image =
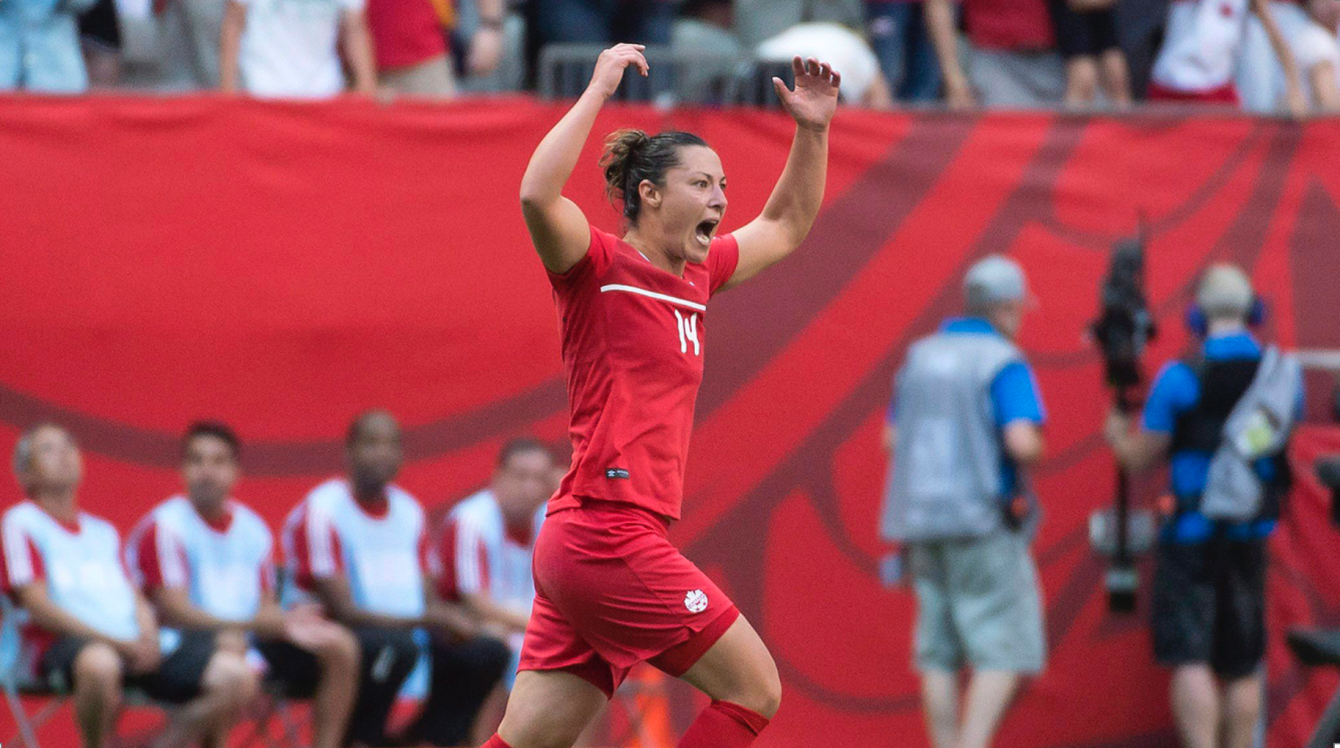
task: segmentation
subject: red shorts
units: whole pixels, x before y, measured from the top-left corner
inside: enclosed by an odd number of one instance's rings
[[[536,542],[533,564],[536,594],[520,660],[520,670],[562,670],[576,674],[612,695],[634,665],[646,661],[677,678],[688,670],[732,625],[740,614],[728,597],[702,572],[668,541],[668,520],[631,504],[585,500],[580,507],[559,510],[546,518]]]
[[[1183,91],[1166,87],[1152,81],[1147,85],[1146,96],[1149,101],[1177,103],[1225,104],[1235,106],[1241,106],[1240,97],[1235,86],[1231,83],[1217,88],[1200,91]]]

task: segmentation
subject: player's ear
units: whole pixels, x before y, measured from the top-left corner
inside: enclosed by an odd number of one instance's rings
[[[644,179],[638,184],[639,195],[643,205],[653,208],[659,208],[662,198],[661,192],[651,180]]]

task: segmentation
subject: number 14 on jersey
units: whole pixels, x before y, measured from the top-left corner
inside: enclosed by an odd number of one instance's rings
[[[693,355],[701,356],[701,346],[698,336],[698,314],[690,311],[686,318],[677,308],[674,312],[677,319],[679,336],[682,354],[688,354],[690,341],[692,343]]]

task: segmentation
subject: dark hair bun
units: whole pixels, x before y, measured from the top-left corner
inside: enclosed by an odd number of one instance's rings
[[[627,184],[631,165],[650,143],[651,137],[643,131],[634,129],[621,129],[611,134],[606,140],[605,149],[599,164],[603,170],[606,183],[606,194],[612,200],[625,200],[628,190],[635,190],[636,186]]]

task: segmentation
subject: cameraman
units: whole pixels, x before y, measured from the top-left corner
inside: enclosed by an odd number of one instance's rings
[[[881,527],[885,539],[903,544],[918,602],[914,657],[922,678],[923,707],[934,748],[983,748],[989,744],[1023,676],[1043,669],[1045,645],[1037,571],[1029,550],[1034,522],[1021,473],[1041,457],[1043,410],[1035,379],[1015,341],[1028,300],[1024,273],[1014,261],[994,255],[971,266],[964,280],[967,316],[946,321],[940,331],[913,344],[899,373],[885,445],[894,453]],[[959,669],[972,667],[964,718],[959,719]]]
[[[1143,413],[1143,428],[1133,432],[1127,416],[1117,410],[1109,415],[1104,434],[1123,469],[1135,474],[1169,458],[1173,500],[1160,529],[1152,593],[1152,629],[1156,660],[1172,668],[1171,708],[1184,747],[1207,748],[1221,744],[1230,748],[1252,746],[1264,699],[1262,663],[1266,642],[1264,605],[1267,537],[1276,524],[1280,501],[1288,488],[1287,442],[1303,401],[1302,376],[1292,369],[1276,397],[1283,400],[1285,415],[1269,455],[1253,459],[1225,490],[1211,464],[1220,459],[1225,434],[1238,420],[1239,402],[1259,398],[1261,380],[1269,378],[1266,353],[1247,328],[1263,314],[1247,275],[1236,266],[1215,264],[1204,275],[1187,322],[1204,343],[1193,360],[1172,362],[1163,368],[1153,385]],[[1242,517],[1211,508],[1211,498],[1252,492],[1262,499]],[[1272,349],[1269,361],[1279,360]]]

